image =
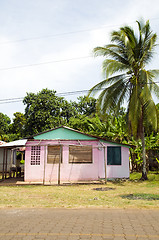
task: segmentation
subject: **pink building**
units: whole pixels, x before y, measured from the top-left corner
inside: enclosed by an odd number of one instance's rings
[[[61,182],[72,182],[96,180],[108,178],[129,178],[129,145],[124,145],[109,141],[96,137],[88,135],[64,126],[32,136],[32,138],[27,141],[25,153],[25,173],[24,180],[28,182],[54,183]]]

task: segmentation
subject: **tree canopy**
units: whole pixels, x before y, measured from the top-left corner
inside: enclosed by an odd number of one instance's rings
[[[154,130],[157,130],[158,124],[158,111],[152,97],[152,93],[159,97],[159,86],[153,80],[159,75],[159,70],[147,70],[146,67],[153,57],[157,36],[150,28],[149,20],[145,23],[137,21],[138,29],[137,35],[132,28],[128,26],[121,27],[119,31],[113,31],[111,35],[111,44],[106,45],[103,47],[96,47],[94,50],[95,56],[103,56],[106,58],[103,62],[103,68],[106,78],[101,82],[96,85],[90,90],[90,95],[95,90],[104,88],[100,94],[97,103],[101,113],[105,115],[105,112],[115,111],[117,113],[125,101],[127,102],[127,109],[128,123],[130,127],[130,130],[133,135],[142,139],[143,159],[143,179],[147,179],[146,168],[145,143],[144,138],[146,128],[151,125]]]
[[[27,93],[27,95],[24,99],[23,102],[25,106],[26,104],[25,113],[26,123],[25,132],[30,135],[38,133],[55,127],[67,123],[67,122],[71,116],[73,116],[75,111],[72,105],[67,102],[64,98],[56,96],[56,92],[52,90],[44,89],[42,90],[36,94],[32,93]]]
[[[120,109],[117,115],[112,111],[103,115],[99,114],[96,110],[96,99],[90,97],[82,96],[77,99],[78,100],[73,102],[69,102],[63,97],[60,112],[58,107],[57,109],[58,113],[57,114],[59,120],[59,125],[64,124],[75,129],[92,135],[97,136],[121,143],[127,144],[126,143],[135,145],[135,149],[130,149],[132,170],[141,170],[142,159],[141,144],[141,140],[135,140],[133,136],[127,132],[128,125],[126,121],[127,117],[127,114],[124,108]],[[31,124],[30,116],[29,114],[27,120],[25,114],[18,112],[14,113],[12,124],[9,117],[4,114],[0,114],[1,118],[0,133],[1,131],[0,139],[4,141],[13,141],[22,138],[27,137],[34,134],[34,129],[35,123]],[[146,155],[152,157],[152,155],[156,160],[156,155],[153,155],[153,151],[157,152],[159,148],[159,135],[157,132],[153,132],[149,125],[149,129],[146,133],[145,144],[146,151]],[[40,106],[35,107],[35,101],[30,101],[26,107],[26,111],[28,111],[28,108],[32,109],[30,113],[32,119],[32,114],[36,116],[38,115],[40,110]],[[45,105],[44,111],[42,107],[42,111],[50,112],[54,106],[51,106],[47,109]],[[50,126],[48,123],[46,130],[50,129],[52,118],[48,119],[50,122]],[[33,95],[37,99],[40,92]],[[28,123],[30,123],[30,129],[28,132]],[[47,92],[51,92],[47,90],[45,93],[47,99]],[[45,126],[45,118],[43,118],[44,124]],[[44,129],[39,129],[40,133]],[[56,92],[53,96],[56,98]],[[28,96],[32,95],[30,92]],[[38,104],[38,100],[36,104]],[[159,106],[157,105],[157,109]]]
[[[11,122],[10,118],[5,114],[1,113],[0,114],[0,135],[6,134],[9,133],[9,125]]]

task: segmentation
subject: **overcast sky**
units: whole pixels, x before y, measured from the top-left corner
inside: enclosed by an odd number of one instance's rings
[[[159,35],[159,4],[158,0],[98,0],[0,0],[0,100],[5,99],[17,98],[26,96],[26,92],[32,92],[36,93],[44,88],[55,90],[59,93],[89,89],[103,79],[101,71],[101,65],[103,58],[94,58],[92,54],[92,49],[97,46],[102,46],[110,42],[110,32],[126,24],[135,27],[136,25],[135,21],[140,19],[149,20],[153,31]],[[14,112],[24,112],[24,106],[22,102],[10,103],[3,103],[0,101],[0,112],[7,114],[11,119]],[[158,52],[149,68],[159,68],[159,55]],[[74,100],[79,95],[72,95],[65,98]]]

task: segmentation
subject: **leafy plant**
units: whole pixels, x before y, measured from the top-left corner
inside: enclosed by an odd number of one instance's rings
[[[158,111],[152,98],[152,93],[156,94],[157,98],[159,95],[159,86],[152,80],[159,75],[159,70],[147,70],[146,66],[152,58],[156,44],[157,36],[150,28],[149,20],[145,23],[137,21],[138,29],[138,34],[135,34],[135,32],[131,27],[127,26],[121,27],[119,31],[113,31],[111,34],[111,43],[102,47],[95,47],[94,52],[95,56],[103,56],[107,58],[103,62],[103,71],[106,77],[103,81],[95,85],[90,91],[89,95],[100,90],[102,90],[98,98],[97,106],[101,114],[109,113],[113,111],[117,113],[126,99],[127,102],[127,117],[130,131],[136,139],[140,137],[142,144],[142,157],[143,161],[142,176],[143,181],[147,179],[146,162],[145,135],[145,129],[149,130],[151,125],[151,129],[157,130],[158,124]]]

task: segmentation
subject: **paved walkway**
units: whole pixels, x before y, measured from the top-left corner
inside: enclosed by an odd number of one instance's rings
[[[5,240],[51,240],[123,240],[148,239],[155,240],[159,239],[159,210],[135,210],[113,209],[98,210],[88,209],[0,209],[0,239]]]

